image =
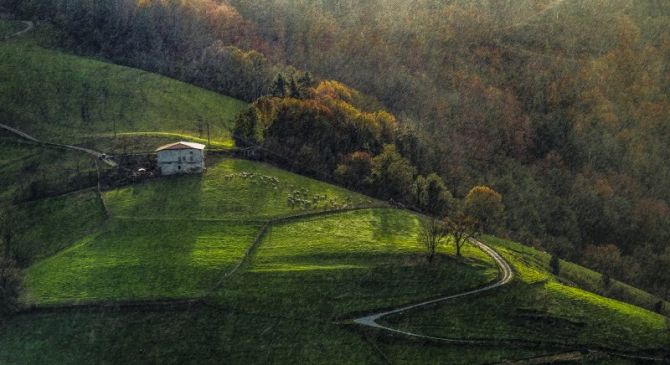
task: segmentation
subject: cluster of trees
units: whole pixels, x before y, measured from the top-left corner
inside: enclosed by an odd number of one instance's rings
[[[290,67],[276,66],[259,50],[268,49],[260,44],[246,42],[245,22],[233,8],[214,0],[196,1],[152,1],[118,0],[107,1],[29,0],[24,1],[2,0],[0,6],[24,17],[50,20],[60,32],[59,45],[77,53],[107,58],[117,63],[143,69],[172,77],[248,101],[252,101],[268,92],[273,76],[280,71],[291,71]]]
[[[19,14],[51,20],[62,34],[60,46],[177,78],[250,101],[258,100],[238,125],[238,143],[259,146],[291,168],[442,215],[451,195],[464,198],[472,186],[486,183],[504,196],[506,213],[500,228],[506,235],[574,261],[596,266],[585,254],[589,246],[615,245],[626,264],[611,275],[667,297],[668,284],[658,284],[657,270],[645,257],[663,257],[670,241],[670,184],[669,146],[670,86],[669,72],[670,34],[666,25],[670,5],[643,1],[618,6],[616,1],[597,7],[587,2],[569,4],[574,11],[562,12],[561,3],[530,0],[475,6],[462,2],[424,0],[401,3],[389,0],[331,2],[300,0],[218,1],[136,0],[0,0],[0,5]],[[340,83],[331,82],[309,85],[315,81],[293,68],[291,64],[326,79],[336,79],[363,92],[356,92]],[[597,19],[602,26],[598,32],[584,32]]]
[[[418,138],[400,127],[394,116],[378,107],[378,102],[336,81],[323,81],[314,85],[310,75],[306,73],[297,78],[289,78],[279,73],[272,86],[273,96],[262,97],[236,118],[233,136],[238,146],[256,149],[257,155],[301,173],[333,181],[357,190],[440,216],[446,212],[452,202],[452,195],[441,177],[434,173],[420,174],[420,169],[402,151],[404,141]]]

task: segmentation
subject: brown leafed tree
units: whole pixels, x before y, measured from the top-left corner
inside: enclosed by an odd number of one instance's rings
[[[427,252],[427,261],[431,264],[436,254],[437,249],[443,242],[448,234],[444,222],[434,218],[432,218],[423,222],[418,237],[419,243],[425,247]]]
[[[476,237],[479,232],[479,223],[478,219],[470,215],[464,213],[460,213],[452,218],[446,217],[444,220],[446,229],[453,238],[456,249],[457,256],[461,256],[461,248],[472,238]]]

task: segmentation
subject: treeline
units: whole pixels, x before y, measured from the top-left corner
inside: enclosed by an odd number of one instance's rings
[[[273,65],[264,55],[252,49],[244,50],[235,46],[244,35],[237,23],[242,21],[233,10],[214,1],[202,1],[196,3],[173,1],[99,0],[87,1],[47,0],[29,0],[25,1],[1,0],[0,6],[10,10],[22,17],[49,20],[61,34],[57,45],[80,54],[102,57],[119,64],[135,67],[158,73],[248,101],[252,101],[266,93],[275,74],[280,71],[291,73],[290,68]]]
[[[670,116],[670,33],[667,28],[670,6],[654,1],[624,2],[615,0],[601,6],[570,2],[571,9],[551,8],[556,2],[521,0],[513,6],[503,1],[477,7],[470,2],[425,0],[403,3],[386,0],[347,1],[267,0],[251,1],[101,0],[0,0],[1,5],[26,17],[49,19],[61,33],[60,45],[74,51],[157,72],[250,101],[259,99],[248,113],[240,135],[287,159],[282,163],[308,174],[325,174],[345,185],[375,194],[388,193],[406,204],[419,177],[436,173],[452,196],[463,197],[474,185],[490,185],[503,196],[506,212],[502,234],[596,268],[599,258],[615,246],[622,263],[611,275],[667,297],[667,272],[670,235],[670,129],[667,122]],[[367,101],[351,100],[339,84],[298,84],[304,73],[284,64],[311,71],[317,78],[336,79],[375,98]],[[384,165],[398,174],[389,180],[375,169]]]

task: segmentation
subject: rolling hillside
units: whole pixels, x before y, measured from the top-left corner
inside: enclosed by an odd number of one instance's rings
[[[513,340],[535,342],[539,340],[549,344],[581,346],[605,347],[626,351],[653,351],[670,346],[670,334],[667,317],[631,305],[596,295],[573,285],[566,285],[561,276],[556,277],[550,273],[548,262],[541,253],[520,244],[491,237],[484,239],[511,263],[518,278],[509,287],[482,297],[466,299],[459,305],[446,305],[386,319],[393,325],[416,332],[434,336],[469,339],[487,339],[494,333],[497,341]],[[575,265],[568,269],[573,272],[586,270]]]
[[[517,277],[512,284],[488,294],[452,302],[387,320],[391,324],[439,336],[497,340],[537,340],[539,334],[551,334],[532,349],[513,344],[485,346],[479,349],[433,345],[420,352],[416,343],[359,328],[347,322],[351,315],[476,288],[496,279],[496,268],[488,256],[468,245],[463,258],[456,258],[451,244],[442,249],[435,265],[427,265],[416,239],[420,217],[398,209],[374,208],[283,219],[315,211],[290,209],[284,199],[292,190],[274,189],[274,184],[240,178],[253,174],[280,179],[279,186],[307,186],[312,194],[347,194],[343,190],[254,162],[225,159],[213,165],[197,185],[197,177],[176,177],[104,193],[113,214],[111,220],[67,249],[31,266],[27,271],[25,301],[35,309],[8,322],[6,332],[0,333],[0,359],[7,362],[41,363],[48,357],[76,364],[87,358],[113,362],[176,361],[194,356],[201,363],[216,363],[222,358],[285,362],[293,358],[316,363],[343,362],[377,363],[388,357],[394,362],[442,359],[453,363],[482,363],[566,352],[561,340],[580,348],[622,348],[653,354],[670,341],[667,319],[647,311],[564,284],[547,273],[547,256],[524,246],[492,238],[485,239],[513,264]],[[188,308],[152,307],[109,309],[90,307],[59,307],[78,303],[101,304],[132,300],[199,299],[204,300]],[[267,202],[237,217],[226,212],[239,206],[239,198],[251,205]],[[566,277],[589,274],[578,266],[565,263]],[[100,348],[107,345],[125,354],[118,358],[108,358]],[[193,211],[192,194],[213,204]],[[178,195],[183,205],[164,207],[164,201]],[[342,346],[350,350],[346,357],[338,354]],[[148,353],[138,353],[139,348],[150,349]],[[82,331],[94,337],[81,337]],[[277,199],[265,199],[277,193]]]
[[[92,59],[73,56],[37,45],[45,42],[20,37],[0,44],[0,57],[3,61],[0,65],[0,118],[4,123],[18,127],[40,139],[63,143],[80,143],[107,136],[131,132],[157,132],[178,134],[180,138],[207,138],[207,125],[209,125],[211,139],[221,146],[232,146],[229,129],[232,120],[245,103],[228,97],[161,76]],[[49,31],[38,26],[37,35],[30,35],[38,39],[49,37]]]
[[[547,254],[517,243],[486,236],[481,239],[512,265],[515,275],[511,283],[480,294],[458,298],[384,319],[386,325],[435,337],[419,339],[353,324],[353,317],[480,288],[498,279],[500,271],[490,256],[472,245],[466,245],[460,258],[450,241],[440,247],[434,263],[426,263],[424,247],[417,241],[423,216],[345,189],[258,162],[219,156],[207,158],[208,169],[203,175],[157,178],[100,192],[90,186],[14,201],[19,191],[31,192],[19,181],[61,181],[59,187],[69,187],[95,171],[91,156],[14,139],[2,134],[0,153],[1,204],[14,210],[18,218],[16,248],[24,268],[22,311],[0,325],[0,364],[61,364],[106,363],[112,364],[329,363],[375,364],[406,363],[492,364],[533,358],[566,359],[563,363],[634,364],[638,356],[662,357],[670,346],[670,320],[633,304],[649,307],[658,298],[615,281],[608,290],[601,287],[599,274],[564,261],[560,276],[550,274]],[[18,40],[0,44],[0,55],[9,61],[0,65],[1,112],[14,125],[47,140],[95,144],[99,149],[122,148],[124,139],[138,148],[168,139],[201,136],[193,120],[216,122],[216,142],[230,146],[229,120],[243,103],[162,77],[53,51]],[[112,119],[126,135],[117,139],[109,138]],[[594,292],[617,296],[634,304],[603,297]],[[448,340],[478,340],[475,344]]]

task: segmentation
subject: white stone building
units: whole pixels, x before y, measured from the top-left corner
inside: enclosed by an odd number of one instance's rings
[[[167,175],[193,173],[202,173],[205,168],[205,154],[204,156],[205,145],[194,143],[181,141],[162,146],[156,149],[157,155],[157,165],[161,175]]]

